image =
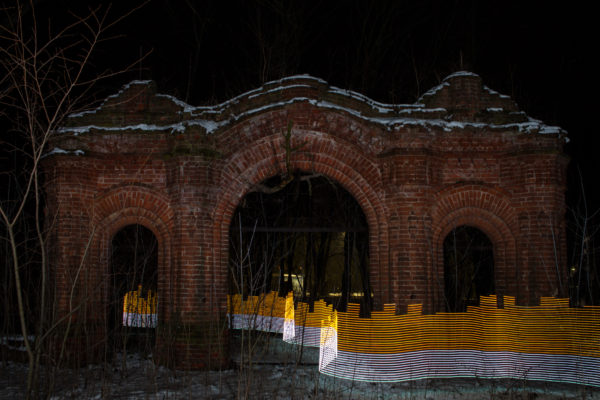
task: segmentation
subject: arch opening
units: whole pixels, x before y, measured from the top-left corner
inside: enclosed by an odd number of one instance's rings
[[[366,218],[359,204],[341,185],[322,175],[297,172],[288,179],[278,176],[265,180],[244,197],[234,213],[230,227],[229,266],[229,291],[247,296],[276,290],[281,296],[293,291],[295,300],[312,303],[321,299],[331,303],[337,310],[345,310],[349,302],[360,303],[362,312],[369,312],[372,307],[372,293],[369,276],[369,244]]]
[[[444,300],[447,312],[465,312],[468,306],[478,306],[480,296],[493,294],[495,290],[494,267],[494,257],[493,244],[484,232],[474,227],[466,225],[461,225],[451,230],[444,240],[443,246],[444,256]]]
[[[108,325],[109,331],[110,345],[113,352],[137,352],[148,353],[152,351],[155,343],[155,329],[157,320],[156,301],[158,274],[158,240],[151,230],[139,224],[132,224],[124,227],[115,234],[111,241],[111,253],[109,315]]]

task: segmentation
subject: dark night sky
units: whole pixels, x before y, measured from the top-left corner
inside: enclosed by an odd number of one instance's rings
[[[562,127],[568,131],[571,140],[566,150],[572,158],[570,173],[570,188],[577,187],[577,167],[582,170],[586,187],[593,188],[596,171],[600,165],[595,128],[598,61],[593,61],[598,36],[592,10],[561,2],[557,6],[545,1],[358,1],[354,0],[292,1],[250,0],[241,2],[177,0],[151,0],[110,32],[121,37],[105,44],[93,61],[96,69],[119,69],[149,51],[150,55],[133,70],[105,84],[99,93],[100,97],[116,92],[121,85],[132,79],[154,79],[161,92],[172,94],[194,105],[218,102],[259,86],[265,81],[304,72],[322,78],[333,85],[359,91],[378,101],[409,103],[455,70],[466,69],[479,74],[487,86],[510,96],[531,116]],[[69,10],[82,14],[88,5],[82,0],[38,0],[37,14],[58,20]],[[111,8],[112,16],[118,16],[135,2],[123,1]],[[587,195],[594,205],[600,205],[600,196],[590,191]],[[569,203],[574,204],[579,192],[569,189]]]

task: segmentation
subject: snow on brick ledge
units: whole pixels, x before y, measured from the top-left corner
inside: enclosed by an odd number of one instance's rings
[[[192,106],[172,96],[158,93],[153,81],[133,81],[124,86],[118,93],[109,97],[96,109],[70,115],[64,127],[59,130],[59,134],[79,135],[89,133],[101,134],[119,132],[160,133],[179,134],[189,132],[201,132],[208,135],[218,133],[239,122],[257,115],[299,104],[331,112],[347,114],[360,121],[378,126],[385,132],[409,129],[430,132],[447,132],[459,130],[512,131],[517,134],[526,133],[551,134],[566,138],[566,132],[559,127],[546,125],[540,121],[531,118],[521,111],[512,99],[484,86],[479,76],[471,72],[461,71],[447,76],[440,85],[428,91],[414,104],[389,104],[378,102],[356,92],[331,86],[324,80],[307,75],[297,75],[266,83],[260,87],[242,94],[222,103],[210,106]]]

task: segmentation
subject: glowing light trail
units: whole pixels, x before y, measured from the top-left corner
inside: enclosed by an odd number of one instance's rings
[[[272,294],[250,297],[244,301],[238,296],[230,296],[229,303],[232,328],[250,328],[282,333],[285,341],[310,346],[320,346],[320,373],[343,378],[368,381],[386,382],[432,378],[471,377],[478,378],[510,378],[562,382],[600,386],[600,307],[569,308],[568,299],[540,298],[540,306],[516,306],[514,297],[504,296],[502,308],[497,307],[497,296],[482,296],[479,307],[469,307],[466,312],[423,315],[421,305],[409,305],[407,314],[396,315],[394,304],[385,305],[382,311],[373,311],[370,318],[359,318],[359,305],[349,304],[347,312],[337,312],[322,301],[315,301],[312,312],[307,303],[298,303],[294,310],[292,293],[283,298]]]

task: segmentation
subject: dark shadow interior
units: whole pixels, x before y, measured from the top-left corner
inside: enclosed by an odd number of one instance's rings
[[[444,271],[445,291],[444,289],[446,311],[455,312],[466,311],[467,306],[479,306],[479,297],[483,295],[489,295],[494,293],[494,276],[493,245],[487,236],[479,229],[464,225],[455,228],[448,234],[444,241]]]
[[[123,321],[123,307],[124,297],[127,292],[141,290],[141,296],[147,298],[149,291],[156,293],[157,289],[158,254],[158,244],[155,235],[148,229],[141,225],[127,225],[113,236],[111,244],[111,294],[109,316],[109,333],[112,349],[116,351],[135,351],[150,352],[154,346],[155,329],[151,328],[124,326]]]
[[[360,302],[362,311],[371,310],[372,298],[368,268],[368,230],[365,216],[355,199],[337,183],[323,176],[298,173],[286,180],[276,176],[256,186],[240,203],[233,217],[230,229],[230,293],[241,293],[245,295],[254,295],[276,290],[281,296],[293,291],[295,300],[312,303],[319,298],[331,303],[339,310],[345,310],[348,302]]]

